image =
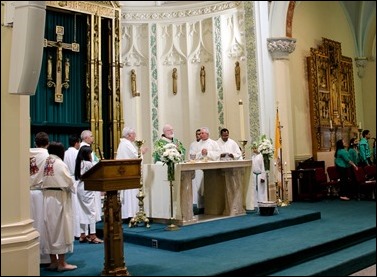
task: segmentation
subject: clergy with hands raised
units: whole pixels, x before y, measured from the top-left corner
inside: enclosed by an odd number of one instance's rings
[[[220,158],[220,148],[217,142],[209,137],[210,133],[209,128],[203,126],[200,130],[200,137],[201,137],[200,141],[196,144],[196,148],[194,151],[196,160],[201,160],[218,161]]]

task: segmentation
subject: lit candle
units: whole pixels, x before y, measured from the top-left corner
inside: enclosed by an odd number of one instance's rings
[[[239,105],[240,121],[240,133],[241,139],[242,141],[246,140],[245,137],[244,120],[244,115],[243,104],[242,100],[239,100]]]
[[[361,122],[359,122],[358,127],[360,129],[362,129],[361,124]]]
[[[332,129],[333,128],[332,121],[330,118],[330,129]]]

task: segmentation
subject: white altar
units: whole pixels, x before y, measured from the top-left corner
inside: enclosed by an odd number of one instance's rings
[[[175,181],[173,181],[173,216],[177,225],[183,225],[197,222],[198,218],[193,213],[193,203],[192,180],[195,175],[195,170],[200,169],[204,171],[204,196],[205,200],[204,209],[204,214],[208,215],[231,216],[245,214],[247,210],[253,210],[253,183],[251,169],[252,163],[250,159],[241,161],[191,162],[176,164],[175,171]],[[143,167],[143,184],[145,196],[144,201],[144,209],[147,217],[158,220],[166,220],[170,218],[170,183],[167,179],[167,166],[160,164],[145,164]]]

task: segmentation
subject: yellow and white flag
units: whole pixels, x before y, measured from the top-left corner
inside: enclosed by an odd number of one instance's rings
[[[274,146],[275,144],[274,154],[274,158],[277,159],[279,158],[279,153],[281,146],[281,141],[280,143],[281,136],[281,132],[280,127],[281,129],[280,123],[278,109],[277,110],[276,114],[275,131],[275,141]]]

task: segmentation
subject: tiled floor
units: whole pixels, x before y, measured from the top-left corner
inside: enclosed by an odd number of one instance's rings
[[[348,276],[376,276],[376,264],[372,266],[371,266],[360,271],[354,273],[354,274]]]

